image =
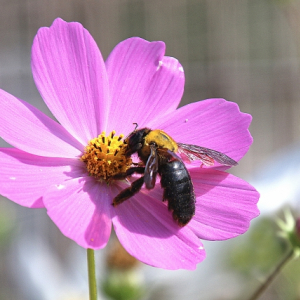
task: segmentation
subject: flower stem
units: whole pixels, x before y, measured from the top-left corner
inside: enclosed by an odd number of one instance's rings
[[[95,263],[94,250],[92,249],[87,249],[87,254],[88,272],[89,290],[89,299],[92,300],[97,300],[97,285],[96,278]]]
[[[258,299],[271,283],[275,277],[279,274],[282,269],[291,258],[293,257],[294,251],[292,248],[287,254],[279,263],[273,271],[265,280],[262,284],[256,291],[248,300],[254,300]]]

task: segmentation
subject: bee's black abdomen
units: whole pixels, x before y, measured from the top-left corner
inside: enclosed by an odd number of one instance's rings
[[[184,163],[178,160],[175,160],[170,162],[160,165],[159,169],[159,173],[161,177],[161,185],[164,190],[163,200],[168,200],[168,209],[173,212],[173,217],[181,227],[187,224],[195,214],[195,197],[192,182],[189,173],[184,164]]]

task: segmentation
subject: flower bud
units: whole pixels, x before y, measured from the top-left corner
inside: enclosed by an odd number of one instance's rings
[[[122,246],[117,239],[112,239],[108,248],[108,254],[106,258],[106,277],[102,285],[102,289],[103,293],[111,299],[133,300],[141,298],[144,293],[143,280],[140,270],[141,263],[136,259],[129,254]]]
[[[296,221],[296,227],[295,225],[296,234],[299,240],[300,238],[300,219],[299,217]]]
[[[278,220],[277,224],[282,229],[279,233],[279,235],[287,240],[288,240],[294,251],[294,253],[296,257],[300,256],[300,217],[296,220],[292,214],[289,210],[284,211],[285,220]]]

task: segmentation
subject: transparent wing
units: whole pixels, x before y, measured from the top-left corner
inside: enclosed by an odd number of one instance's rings
[[[150,154],[147,161],[145,168],[144,175],[144,181],[147,189],[153,189],[155,185],[157,173],[158,173],[158,160],[157,149],[154,145],[150,145]]]
[[[178,145],[178,151],[181,156],[183,160],[190,160],[188,161],[200,160],[203,164],[207,166],[211,166],[214,165],[214,161],[216,161],[221,164],[223,165],[230,166],[234,166],[238,164],[236,161],[224,154],[220,152],[207,148],[195,145],[185,144],[181,143],[177,143]]]

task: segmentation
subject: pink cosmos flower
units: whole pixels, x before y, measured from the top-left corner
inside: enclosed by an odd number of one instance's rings
[[[128,135],[134,128],[134,121],[142,128],[163,129],[177,142],[194,144],[221,151],[238,162],[244,155],[253,141],[248,129],[252,116],[240,112],[236,104],[220,99],[211,99],[190,104],[178,109],[184,88],[184,70],[175,58],[164,56],[165,46],[163,42],[149,42],[139,38],[129,38],[116,46],[105,63],[93,38],[79,23],[69,23],[57,18],[50,28],[40,28],[34,40],[32,50],[32,70],[35,83],[42,97],[58,122],[54,121],[31,105],[1,90],[0,95],[0,136],[15,148],[0,148],[0,193],[18,204],[32,208],[46,208],[48,214],[62,233],[84,248],[99,249],[105,247],[110,236],[112,224],[121,243],[129,253],[147,264],[167,269],[194,269],[206,256],[200,239],[211,240],[224,240],[240,235],[248,229],[250,220],[258,215],[257,203],[259,196],[255,189],[246,182],[224,171],[225,167],[218,164],[201,168],[192,164],[186,165],[190,172],[196,195],[196,214],[188,224],[181,228],[176,224],[162,199],[163,191],[159,183],[150,191],[143,189],[133,197],[116,207],[112,207],[112,199],[130,183],[123,181],[114,181],[109,184],[88,174],[86,164],[80,159],[90,141],[103,132]]]

